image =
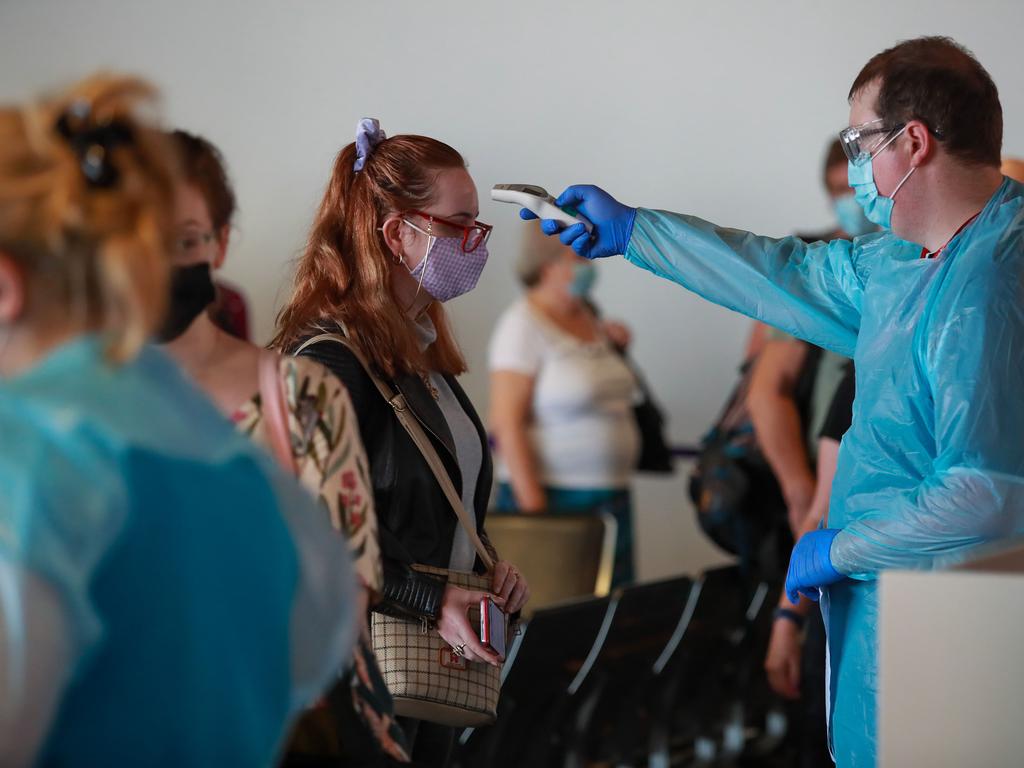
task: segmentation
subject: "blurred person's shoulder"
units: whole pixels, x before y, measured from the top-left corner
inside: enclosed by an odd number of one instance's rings
[[[130,513],[131,479],[96,432],[95,425],[69,405],[61,407],[2,388],[0,392],[0,536],[0,556],[41,576],[60,593],[76,648],[83,648],[97,637],[101,627],[89,598],[90,575],[118,538]]]
[[[352,401],[345,383],[325,365],[309,357],[282,355],[279,368],[288,405],[302,426],[304,435],[311,435],[317,424],[328,424],[338,428],[345,423],[344,413],[352,409]]]
[[[329,396],[333,399],[339,391],[344,392],[344,384],[328,367],[314,359],[304,356],[282,355],[279,368],[281,374],[289,388],[294,388],[296,392],[305,391],[314,395],[316,389],[322,386],[328,388]]]
[[[54,408],[35,400],[0,393],[0,432],[4,437],[0,451],[0,543],[9,545],[20,533],[15,518],[28,512],[59,511],[62,499],[70,502],[84,523],[93,512],[113,509],[116,501],[124,499],[125,483],[117,470],[111,453],[97,436],[89,419],[76,412],[73,406]]]
[[[782,330],[772,326],[767,326],[764,335],[765,342],[781,342],[804,343],[802,342],[794,336]]]
[[[543,324],[536,311],[530,304],[528,298],[524,296],[516,300],[502,312],[497,321],[491,340],[492,347],[504,344],[529,341],[540,344],[543,340]]]
[[[489,367],[491,371],[508,370],[534,376],[540,369],[550,349],[551,344],[536,310],[532,308],[527,297],[523,296],[517,300],[502,313],[491,336],[489,347]]]
[[[134,359],[116,365],[108,361],[101,338],[91,337],[73,342],[54,352],[34,369],[3,387],[3,400],[29,414],[35,430],[52,435],[56,440],[89,445],[92,450],[105,453],[115,462],[126,462],[127,472],[139,464],[130,457],[146,457],[147,464],[160,461],[218,465],[247,454],[255,458],[257,452],[244,437],[236,433],[234,426],[162,350],[146,345]]]
[[[539,328],[539,321],[535,310],[531,307],[529,299],[525,296],[521,296],[510,304],[500,315],[496,324],[496,333],[511,327],[520,327],[534,329]]]

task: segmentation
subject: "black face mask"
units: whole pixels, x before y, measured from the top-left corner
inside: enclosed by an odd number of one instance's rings
[[[216,298],[216,292],[212,279],[209,263],[203,262],[184,267],[177,267],[172,270],[169,305],[166,318],[155,336],[160,343],[170,342],[182,335],[194,321]]]

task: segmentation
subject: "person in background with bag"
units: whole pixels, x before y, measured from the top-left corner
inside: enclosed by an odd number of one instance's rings
[[[702,437],[696,464],[690,477],[689,492],[700,528],[720,548],[737,556],[739,566],[746,578],[773,581],[782,580],[793,543],[793,535],[787,520],[786,500],[756,432],[750,406],[764,407],[763,401],[750,397],[760,357],[745,359],[739,370],[739,379],[711,429]],[[798,342],[802,347],[794,369],[785,370],[785,395],[793,413],[794,423],[788,439],[802,440],[802,431],[810,413],[810,406],[820,352],[818,348]],[[765,341],[761,354],[775,342]]]
[[[799,768],[818,768],[833,763],[821,725],[826,721],[825,630],[821,615],[810,599],[803,597],[797,603],[791,602],[783,589],[774,616],[765,662],[765,669],[769,683],[774,691],[785,698],[799,701],[800,721],[796,730]],[[816,485],[814,497],[807,513],[794,535],[797,539],[803,534],[816,529],[827,516],[832,486],[836,471],[840,442],[852,422],[852,411],[855,392],[855,371],[851,360],[844,368],[844,375],[820,424],[816,457]]]
[[[600,321],[588,301],[598,268],[533,227],[526,228],[517,271],[527,293],[502,314],[490,340],[491,400],[490,424],[500,462],[496,508],[503,512],[570,514],[607,512],[615,518],[618,530],[612,586],[619,586],[634,581],[633,522],[630,483],[640,455],[640,437],[633,409],[638,382],[617,347],[625,348],[630,341],[628,329],[620,324]]]
[[[818,348],[769,326],[766,331],[767,342],[754,367],[747,401],[757,440],[775,475],[785,499],[789,529],[795,542],[803,530],[813,530],[819,521],[823,487],[830,490],[835,466],[835,455],[818,457],[819,446],[833,447],[818,438],[830,412],[830,404],[847,372],[849,359],[834,352]],[[825,635],[821,612],[810,612],[805,605],[799,612],[783,595],[773,626],[773,647],[766,664],[770,684],[781,696],[800,699],[793,709],[800,714],[794,733],[800,768],[833,765],[822,724],[825,720]],[[823,169],[823,182],[836,218],[836,226],[827,232],[798,235],[806,243],[836,239],[851,239],[877,230],[860,208],[848,183],[847,157],[838,138],[829,143]],[[801,632],[806,636],[803,674],[798,676],[800,688],[780,684],[779,666],[789,667],[790,656],[779,654],[778,647],[792,648],[784,641],[794,641]],[[818,517],[809,529],[804,524],[812,509],[812,502],[818,503]],[[800,381],[810,382],[805,402],[801,402],[798,393]],[[825,467],[825,476],[815,471],[815,467]]]
[[[374,616],[374,644],[378,651],[378,628],[407,632],[401,642],[392,637],[381,662],[398,709],[434,715],[431,707],[398,690],[391,661],[394,645],[439,636],[448,649],[430,675],[462,674],[459,663],[498,671],[502,659],[483,645],[467,614],[489,596],[510,616],[521,609],[530,595],[526,580],[513,565],[499,559],[485,539],[484,520],[491,491],[492,467],[485,433],[474,408],[455,378],[467,368],[451,330],[442,304],[473,289],[486,263],[489,226],[478,222],[478,194],[461,155],[447,144],[425,136],[403,135],[387,138],[376,120],[363,119],[358,126],[356,140],[339,153],[305,251],[298,264],[293,293],[279,317],[275,346],[321,361],[343,381],[351,396],[368,454],[370,475],[379,518],[384,574],[381,600]],[[418,765],[446,766],[454,739],[453,728],[418,718],[401,718]],[[486,569],[493,564],[485,583],[490,589],[465,589],[453,581]],[[385,614],[401,619],[401,625],[386,622]],[[424,638],[419,625],[437,631]],[[450,709],[470,703],[452,700]]]
[[[702,441],[701,451],[690,487],[701,526],[720,547],[739,555],[743,569],[769,579],[777,579],[784,573],[795,536],[809,508],[815,489],[813,466],[817,434],[848,359],[755,321],[747,344],[739,381],[717,422]],[[874,229],[854,199],[847,181],[847,160],[840,141],[834,140],[826,152],[822,179],[839,225],[825,233],[797,235],[806,243],[863,234]]]
[[[272,764],[293,717],[327,685],[352,646],[353,580],[347,550],[311,499],[268,457],[233,429],[163,353],[144,343],[164,317],[176,166],[167,136],[135,118],[135,106],[153,99],[150,87],[134,79],[98,75],[60,97],[25,107],[0,107],[0,582],[0,761],[3,766],[251,766]]]
[[[747,405],[753,422],[758,443],[778,482],[784,497],[790,529],[794,536],[801,527],[815,493],[814,467],[818,434],[836,389],[844,374],[848,358],[828,350],[811,353],[812,345],[771,327],[765,326],[765,343],[753,367]],[[822,173],[822,180],[838,225],[827,232],[797,235],[808,244],[823,240],[850,239],[876,230],[856,201],[847,178],[847,158],[839,140],[835,139],[828,145]],[[813,384],[808,404],[799,403],[795,393],[802,374],[809,365],[814,367],[809,373]]]
[[[330,371],[312,360],[281,355],[237,338],[216,325],[212,314],[216,292],[210,271],[223,261],[228,247],[235,199],[220,152],[207,140],[179,130],[169,136],[181,160],[183,179],[176,187],[177,232],[169,317],[160,335],[169,353],[243,433],[273,453],[283,467],[296,476],[319,501],[335,529],[347,538],[360,582],[359,603],[362,620],[354,659],[346,665],[337,691],[299,722],[289,748],[293,756],[366,760],[382,754],[402,763],[409,761],[404,737],[394,718],[390,696],[382,681],[370,643],[366,611],[380,596],[382,577],[376,515],[365,455],[351,403],[343,384]]]

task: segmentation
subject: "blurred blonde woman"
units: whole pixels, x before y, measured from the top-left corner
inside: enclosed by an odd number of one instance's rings
[[[633,410],[638,382],[621,354],[630,341],[628,331],[618,323],[605,323],[597,316],[590,294],[599,268],[552,238],[544,237],[536,226],[526,228],[517,271],[525,293],[503,313],[490,340],[491,400],[490,424],[499,458],[497,508],[502,512],[571,514],[607,512],[616,519],[618,532],[612,585],[618,586],[634,580],[633,523],[630,483],[639,457],[640,438]]]
[[[135,106],[153,95],[145,83],[112,77],[96,77],[51,100],[32,105],[0,107],[0,469],[0,765],[183,766],[267,765],[273,762],[292,718],[321,691],[351,647],[352,579],[347,550],[313,502],[269,458],[234,430],[164,355],[144,342],[164,318],[176,170],[165,136],[136,119]]]

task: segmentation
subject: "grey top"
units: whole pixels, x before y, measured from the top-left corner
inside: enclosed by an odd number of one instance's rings
[[[437,401],[451,433],[456,451],[456,457],[462,477],[462,503],[473,518],[475,491],[483,461],[483,448],[475,424],[465,411],[442,375],[432,370],[429,374],[430,383],[437,391]],[[449,566],[452,570],[471,571],[477,554],[470,538],[461,524],[456,524]],[[425,315],[416,322],[421,349],[425,349],[436,340],[436,331],[430,318]]]

